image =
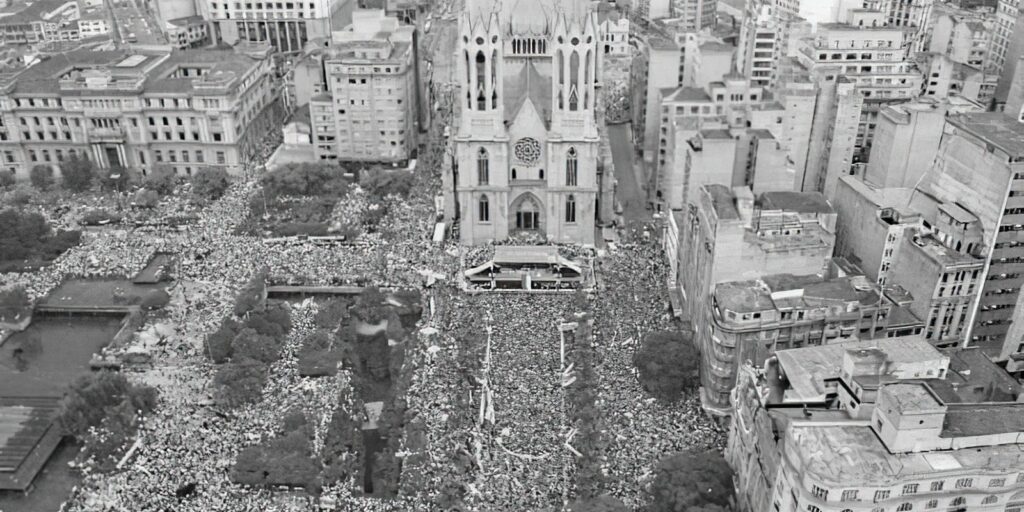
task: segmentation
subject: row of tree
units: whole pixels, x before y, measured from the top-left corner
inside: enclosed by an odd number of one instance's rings
[[[130,383],[122,373],[113,371],[101,371],[87,374],[76,380],[63,400],[58,422],[66,434],[78,438],[84,445],[81,458],[94,460],[96,468],[104,471],[113,470],[130,439],[134,438],[142,418],[154,410],[158,396],[156,389],[149,386]]]
[[[5,268],[4,264],[25,261],[43,263],[51,261],[70,248],[78,244],[81,236],[80,231],[54,231],[44,217],[36,212],[28,212],[21,209],[10,208],[0,211],[0,273],[18,268]]]

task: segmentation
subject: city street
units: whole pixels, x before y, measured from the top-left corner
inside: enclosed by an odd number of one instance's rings
[[[650,221],[650,215],[646,208],[646,198],[645,193],[639,185],[640,180],[636,174],[640,171],[635,165],[633,146],[631,138],[631,125],[628,123],[608,125],[609,137],[617,181],[616,198],[623,209],[622,214],[627,224]]]

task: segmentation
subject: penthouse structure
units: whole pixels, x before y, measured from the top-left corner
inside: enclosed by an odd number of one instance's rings
[[[0,85],[0,168],[24,180],[35,164],[55,167],[72,152],[90,159],[100,169],[133,168],[144,174],[155,166],[164,165],[185,176],[205,166],[219,166],[236,175],[253,165],[261,139],[272,126],[278,126],[283,113],[274,105],[277,93],[273,86],[269,47],[241,47],[231,50],[187,51],[173,52],[75,51],[46,58],[29,67],[7,70]]]
[[[942,353],[917,336],[835,344],[779,351],[760,368],[748,364],[741,368],[732,400],[735,409],[725,457],[736,472],[738,510],[754,512],[767,508],[780,511],[915,510],[1018,510],[1024,503],[1024,444],[1024,403],[1020,403],[1020,386],[977,351]]]
[[[397,18],[386,17],[383,10],[360,10],[355,12],[353,24],[341,31],[334,32],[327,48],[316,50],[313,59],[316,64],[314,79],[324,86],[314,88],[324,91],[312,97],[309,104],[315,152],[320,159],[350,161],[397,162],[408,160],[416,146],[416,117],[418,105],[415,40],[412,26],[399,26]]]

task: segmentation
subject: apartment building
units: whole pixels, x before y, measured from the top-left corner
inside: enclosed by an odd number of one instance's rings
[[[1016,119],[998,112],[947,115],[947,123],[933,167],[917,187],[920,196],[931,198],[937,206],[922,210],[943,244],[959,253],[976,254],[986,259],[977,311],[973,313],[968,345],[980,347],[988,356],[999,362],[1006,362],[1010,371],[1019,371],[1024,354],[1024,322],[1017,321],[1021,298],[1020,287],[1024,280],[1024,179],[1024,126]]]
[[[240,41],[249,42],[268,43],[278,52],[294,53],[301,52],[308,41],[331,36],[332,27],[345,27],[352,23],[352,12],[357,8],[354,0],[269,1],[255,0],[220,1],[210,0],[200,5],[201,14],[207,19],[216,23],[217,39],[232,45]]]
[[[157,52],[94,51],[82,50],[52,56],[26,68],[6,71],[0,90],[0,156],[3,169],[24,180],[34,165],[56,166],[72,152],[87,157],[100,169],[133,168],[144,174],[155,166],[164,165],[185,176],[205,166],[219,166],[236,175],[246,171],[258,154],[259,144],[267,132],[279,126],[284,113],[277,105],[269,46],[243,46],[228,50]]]
[[[717,5],[719,0],[672,0],[672,17],[676,18],[689,31],[697,32],[707,28],[713,27],[716,23]]]
[[[976,351],[940,352],[918,336],[910,336],[782,350],[759,366],[759,362],[741,367],[732,399],[734,410],[725,456],[736,473],[737,501],[739,511],[832,512],[855,510],[894,511],[929,510],[959,511],[970,510],[1017,511],[1024,505],[1024,403],[1020,402],[1020,385]]]
[[[355,11],[352,24],[343,30],[334,32],[327,49],[317,50],[315,62],[322,63],[324,92],[311,98],[309,103],[316,155],[321,159],[346,161],[397,162],[408,160],[416,147],[417,79],[414,63],[415,55],[414,27],[400,26],[396,18],[386,16],[383,10],[367,9]]]
[[[974,254],[956,252],[943,244],[926,230],[908,230],[903,233],[891,267],[892,282],[902,287],[913,299],[908,306],[911,312],[925,323],[924,339],[940,348],[956,347],[963,344],[970,323],[969,318],[981,286],[980,276],[984,268],[984,259]]]
[[[83,15],[78,21],[78,28],[81,39],[107,35],[110,31],[110,14],[104,9],[98,9]]]
[[[821,90],[818,100],[811,154],[808,165],[808,175],[814,178],[808,183],[805,179],[805,189],[823,191],[831,198],[839,174],[863,173],[862,164],[868,161],[878,113],[885,105],[908,101],[920,94],[922,79],[916,65],[908,59],[910,28],[885,26],[885,15],[876,11],[851,11],[849,23],[820,25],[815,36],[803,39],[797,58],[815,78]]]
[[[799,276],[787,273],[767,275],[755,280],[716,283],[712,293],[707,315],[694,323],[702,353],[702,403],[707,411],[719,414],[729,414],[732,407],[730,396],[735,385],[738,368],[743,361],[764,361],[777,350],[916,334],[922,331],[922,323],[907,309],[890,301],[879,287],[864,276],[852,275],[828,278],[817,275]]]
[[[748,0],[740,29],[736,59],[736,70],[754,81],[756,85],[768,88],[774,87],[777,82],[781,59],[794,56],[797,42],[812,33],[813,26],[786,8],[773,5],[773,2],[761,0]]]
[[[881,109],[877,118],[873,145],[863,178],[867,182],[879,188],[907,187],[913,188],[932,165],[942,138],[946,115],[984,111],[985,107],[975,102],[956,95],[940,99],[928,96],[906,103],[889,105]]]
[[[1019,25],[1018,22],[1022,14],[1020,0],[999,0],[996,12],[996,25],[993,35],[992,61],[999,74],[1006,78],[1000,80],[997,88],[995,101],[999,103],[1004,100],[1010,85],[1008,78],[1014,75],[1018,59],[1024,55],[1024,25]]]
[[[75,41],[81,38],[77,21],[81,16],[79,4],[75,1],[59,0],[37,0],[32,2],[12,4],[0,9],[0,42],[7,44],[30,44],[63,41]]]
[[[755,193],[778,190],[790,191],[796,188],[809,142],[809,129],[813,118],[814,92],[809,83],[782,88],[774,95],[741,75],[731,73],[703,88],[681,87],[663,96],[661,107],[661,123],[658,129],[658,151],[651,183],[655,194],[654,203],[670,209],[677,209],[696,202],[700,185],[716,183],[734,186],[748,185],[753,187]]]

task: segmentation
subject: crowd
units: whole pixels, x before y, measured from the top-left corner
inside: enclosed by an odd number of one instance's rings
[[[311,242],[271,243],[236,233],[235,226],[248,215],[248,204],[260,187],[252,177],[237,180],[221,198],[201,208],[185,207],[177,196],[163,198],[156,217],[185,212],[196,216],[186,229],[109,227],[86,232],[81,243],[35,274],[0,274],[0,281],[24,284],[32,297],[44,297],[68,276],[135,275],[157,251],[175,252],[178,260],[171,304],[158,319],[167,335],[135,340],[154,354],[155,367],[132,376],[160,389],[159,406],[141,428],[139,447],[120,470],[106,474],[88,473],[64,508],[70,511],[205,511],[310,510],[316,500],[306,494],[243,488],[228,481],[237,452],[277,434],[282,415],[299,405],[314,420],[314,450],[321,450],[325,426],[342,397],[351,396],[347,372],[316,379],[298,376],[295,352],[313,326],[316,302],[293,303],[293,326],[259,403],[226,412],[214,406],[211,382],[215,370],[204,355],[203,340],[231,310],[236,291],[261,268],[268,267],[271,274],[310,284],[332,284],[341,279],[363,279],[382,287],[425,288],[425,314],[416,344],[407,351],[406,362],[414,370],[407,398],[409,413],[425,426],[426,449],[403,470],[420,475],[418,487],[405,484],[396,500],[384,501],[354,495],[351,483],[325,487],[322,500],[344,510],[437,510],[458,501],[475,510],[558,510],[577,493],[572,487],[576,457],[566,445],[572,425],[567,416],[557,326],[572,313],[572,295],[464,295],[457,291],[456,273],[490,258],[493,246],[461,252],[454,242],[433,245],[434,202],[448,145],[435,138],[422,153],[414,192],[405,200],[392,199],[377,231],[346,245],[319,245]],[[644,394],[633,373],[632,354],[644,333],[672,327],[664,287],[666,269],[657,242],[642,238],[619,245],[598,261],[598,289],[593,295],[599,388],[598,404],[607,433],[608,491],[633,508],[642,503],[644,487],[660,457],[682,449],[721,447],[724,434],[701,414],[696,396],[672,405],[658,404]],[[559,252],[573,259],[591,257],[588,251],[566,245]],[[335,212],[340,216],[355,215],[363,201],[349,201]],[[175,490],[195,483],[195,494],[179,499]],[[426,289],[427,275],[445,278]]]

